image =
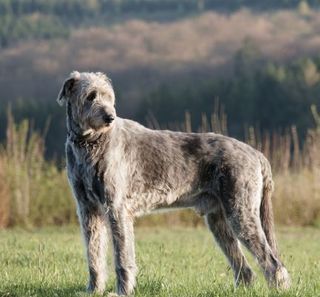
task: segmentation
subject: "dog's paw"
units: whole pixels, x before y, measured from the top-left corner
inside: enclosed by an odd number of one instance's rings
[[[103,295],[104,291],[105,291],[105,287],[104,286],[99,288],[100,287],[94,287],[89,285],[87,288],[86,293],[87,291],[87,294],[99,295]]]
[[[291,280],[288,272],[286,268],[284,267],[282,267],[276,271],[275,280],[276,283],[275,284],[277,289],[282,290],[288,290],[291,286]]]

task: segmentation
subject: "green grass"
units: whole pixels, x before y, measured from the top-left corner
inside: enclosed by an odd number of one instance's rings
[[[268,289],[251,256],[251,263],[258,274],[258,278],[254,286],[249,289],[242,288],[234,289],[232,279],[232,274],[220,250],[213,244],[210,234],[204,229],[147,229],[139,228],[136,232],[137,259],[139,268],[138,283],[134,296],[195,296],[202,297],[216,296],[320,296],[320,229],[303,228],[281,228],[278,235],[283,260],[286,264],[293,280],[292,289],[287,292],[278,292]],[[47,228],[34,231],[12,230],[0,231],[0,296],[87,296],[84,292],[87,275],[82,244],[78,229],[73,226],[63,228]],[[114,289],[115,278],[113,268],[109,268],[110,275],[106,295]],[[112,262],[109,255],[108,263]]]

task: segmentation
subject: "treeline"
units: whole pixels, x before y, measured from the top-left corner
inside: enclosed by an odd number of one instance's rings
[[[114,12],[124,13],[154,12],[183,10],[184,11],[193,11],[209,9],[222,9],[231,11],[243,7],[267,9],[265,8],[295,8],[302,2],[314,7],[320,4],[319,0],[271,0],[267,2],[260,0],[236,0],[232,1],[210,0],[122,0],[91,0],[87,1],[79,0],[26,0],[22,1],[18,0],[0,0],[0,15],[12,14],[19,15],[33,13],[37,12],[47,14],[51,14],[59,16],[67,16],[74,18]]]
[[[204,114],[210,120],[211,113],[216,110],[217,101],[224,108],[223,112],[228,115],[228,135],[244,140],[246,131],[251,127],[262,134],[267,132],[272,133],[282,134],[291,129],[292,124],[296,126],[300,140],[303,141],[309,128],[313,128],[315,124],[311,109],[313,105],[320,111],[320,56],[312,58],[299,59],[288,64],[263,61],[258,51],[249,41],[235,56],[233,74],[226,77],[212,77],[208,76],[199,78],[195,75],[170,83],[164,83],[149,92],[141,94],[142,98],[136,113],[133,118],[146,125],[156,121],[160,128],[180,129],[185,119],[185,110],[190,113],[192,121],[192,128],[195,132],[202,124]],[[34,126],[42,132],[48,124],[49,128],[46,134],[46,151],[48,157],[61,157],[64,153],[64,143],[66,135],[65,126],[65,112],[58,106],[54,100],[41,102],[24,99],[16,102],[12,107],[15,117],[19,120],[26,118],[33,119]],[[121,97],[121,92],[117,92],[118,96],[117,101],[119,106],[127,104],[126,99]],[[0,114],[0,126],[5,127],[5,107]],[[121,107],[118,112],[121,116]],[[5,129],[1,129],[4,134]],[[2,139],[6,135],[2,134]]]
[[[23,15],[18,17],[11,15],[0,16],[0,47],[6,47],[16,42],[21,40],[32,39],[48,39],[60,37],[61,38],[67,37],[69,34],[69,28],[64,26],[60,21],[52,16],[46,16],[39,14],[35,14],[33,15]]]
[[[202,114],[206,114],[209,118],[217,100],[224,106],[224,111],[228,116],[229,134],[243,139],[245,131],[251,126],[262,132],[266,131],[282,133],[293,125],[297,126],[300,136],[303,137],[308,129],[314,126],[314,122],[310,108],[313,104],[320,109],[320,56],[313,58],[301,58],[288,64],[263,61],[257,48],[252,43],[248,42],[234,57],[234,67],[232,76],[223,78],[199,79],[195,76],[186,81],[163,84],[143,99],[140,111],[140,118],[150,115],[158,120],[162,124],[169,123],[169,128],[179,127],[184,118],[183,110],[188,110],[193,118],[194,130],[201,124]]]
[[[243,7],[260,10],[286,8],[299,8],[305,11],[313,7],[318,7],[320,0],[274,0],[270,1],[254,0],[245,1],[243,0],[232,1],[210,0],[138,0],[92,0],[88,1],[78,0],[63,0],[59,1],[55,0],[26,0],[22,1],[18,0],[0,0],[0,47],[6,47],[20,40],[35,38],[45,38],[66,37],[73,26],[103,25],[130,17],[150,19],[167,19],[180,17],[209,10],[215,10],[227,12],[231,12]]]

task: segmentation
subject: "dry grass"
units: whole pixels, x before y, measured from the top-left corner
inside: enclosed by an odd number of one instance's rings
[[[262,135],[252,127],[247,128],[245,142],[257,149],[263,152],[270,162],[272,167],[275,184],[275,191],[273,197],[275,219],[278,223],[286,225],[315,226],[320,226],[320,117],[315,106],[310,107],[317,127],[309,130],[301,148],[296,128],[292,126],[290,131],[282,135],[266,133]],[[227,116],[224,112],[224,108],[216,100],[215,107],[215,111],[209,119],[204,112],[202,115],[202,123],[197,132],[213,132],[228,135],[227,122]],[[174,224],[179,221],[192,226],[196,226],[202,223],[202,219],[198,217],[193,216],[183,210],[175,218],[175,214],[169,214],[154,219],[150,219],[148,223],[155,224],[159,219],[162,223],[167,221],[169,225]],[[185,122],[181,124],[172,124],[170,128],[184,131],[191,132],[191,115],[186,111],[185,118]],[[149,126],[156,129],[162,128],[151,113],[148,119]],[[188,216],[193,218],[186,220]]]
[[[320,177],[320,170],[312,171],[306,168],[304,168],[298,172],[294,172],[282,174],[276,174],[275,179],[275,191],[273,201],[275,216],[277,222],[286,225],[303,225],[301,226],[310,225],[320,227],[320,185],[319,181]]]
[[[66,176],[65,170],[58,170],[56,164],[45,161],[44,156],[43,137],[32,130],[28,121],[24,121],[18,125],[13,122],[12,114],[8,113],[7,145],[0,150],[0,227],[19,225],[28,226],[55,225],[72,223],[76,221],[74,202],[72,200]],[[293,127],[290,133],[282,136],[276,135],[258,138],[254,129],[249,129],[247,142],[264,152],[269,158],[273,166],[275,183],[274,204],[276,222],[287,225],[307,225],[320,226],[320,136],[320,129],[310,130],[302,148],[298,145],[296,131]],[[138,220],[137,224],[145,226],[167,225],[172,226],[180,225],[193,227],[203,223],[202,219],[190,211],[181,211],[155,215]],[[212,115],[210,120],[203,114],[200,132],[211,131],[227,134],[226,116],[217,103],[217,111]],[[191,128],[190,115],[186,112],[186,121],[177,128],[188,132]],[[151,118],[150,125],[159,127],[155,119]],[[316,121],[318,122],[319,116],[313,108]]]
[[[47,162],[44,157],[44,138],[38,133],[33,131],[29,121],[25,120],[17,125],[14,120],[10,112],[8,112],[8,121],[6,145],[0,149],[0,227],[5,227],[17,225],[29,226],[33,226],[69,223],[75,221],[75,212],[64,170],[60,171],[54,163]]]
[[[8,225],[9,217],[9,211],[10,207],[9,202],[9,192],[8,185],[6,181],[6,177],[4,163],[2,156],[0,156],[0,228],[4,227]]]

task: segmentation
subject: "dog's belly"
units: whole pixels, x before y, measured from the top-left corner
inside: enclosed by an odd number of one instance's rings
[[[208,213],[213,211],[216,206],[218,202],[216,196],[208,193],[206,189],[198,189],[184,193],[180,193],[177,191],[172,191],[168,193],[163,193],[160,191],[155,191],[144,193],[135,193],[128,197],[127,202],[128,207],[134,216],[141,216],[152,212],[167,211],[175,209],[187,208],[191,208],[201,215]]]

